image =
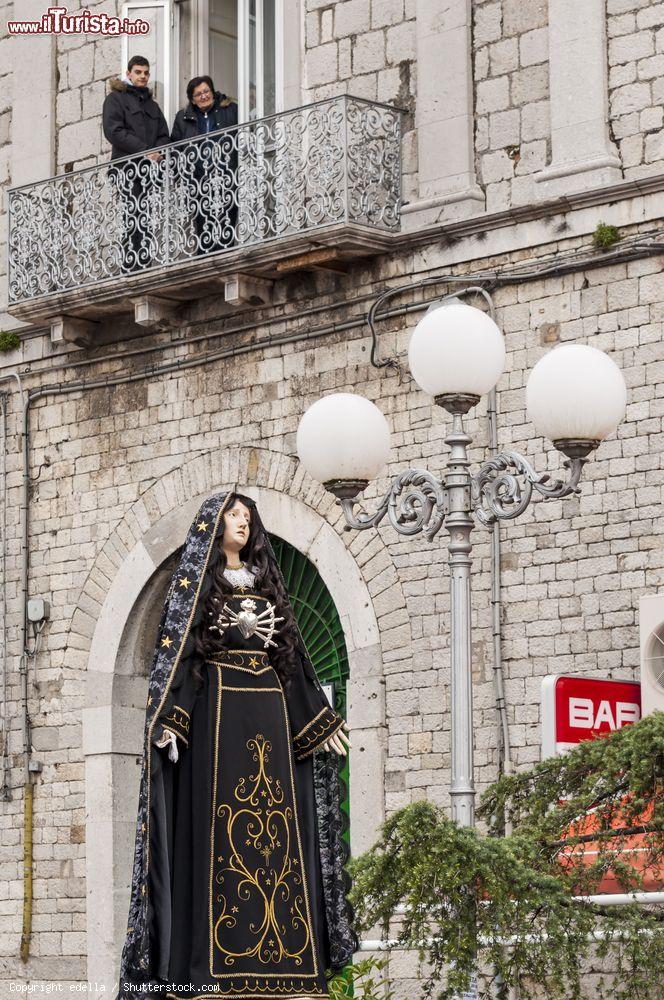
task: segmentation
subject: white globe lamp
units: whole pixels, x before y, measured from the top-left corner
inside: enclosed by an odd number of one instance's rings
[[[539,433],[551,440],[556,448],[571,457],[584,457],[606,437],[613,433],[625,415],[627,393],[624,377],[615,363],[605,352],[590,346],[574,344],[559,345],[545,355],[533,368],[526,386],[526,405],[528,416]]]
[[[297,431],[296,446],[301,463],[310,475],[338,497],[355,497],[387,463],[390,449],[390,431],[384,415],[373,403],[361,396],[350,393],[334,393],[317,400],[303,414]]]
[[[505,348],[503,334],[488,313],[453,299],[444,304],[431,308],[417,325],[410,339],[408,354],[411,373],[421,389],[434,397],[436,403],[453,412],[465,413],[495,386],[505,367]]]

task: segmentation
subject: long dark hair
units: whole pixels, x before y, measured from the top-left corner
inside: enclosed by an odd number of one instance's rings
[[[275,614],[284,619],[273,637],[278,647],[272,649],[272,662],[281,681],[287,687],[295,669],[295,659],[298,654],[297,628],[289,599],[281,577],[269,551],[267,538],[253,499],[234,493],[229,499],[225,509],[229,511],[236,501],[243,503],[251,511],[249,537],[238,557],[255,573],[255,587],[275,605]],[[218,613],[218,609],[233,593],[233,588],[224,575],[227,561],[223,548],[223,529],[224,523],[222,518],[217,537],[214,542],[200,596],[192,631],[195,652],[199,655],[192,658],[191,667],[192,673],[198,683],[204,679],[199,664],[221,648],[217,633],[209,632],[210,612]]]

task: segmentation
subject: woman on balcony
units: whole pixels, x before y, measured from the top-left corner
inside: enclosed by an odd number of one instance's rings
[[[188,105],[177,113],[171,133],[171,141],[181,143],[185,140],[192,140],[179,146],[180,169],[188,181],[190,207],[194,212],[196,244],[192,251],[197,254],[207,254],[232,246],[234,242],[237,216],[237,131],[229,127],[238,124],[238,105],[224,94],[217,92],[210,76],[193,77],[187,87]],[[209,140],[203,139],[210,133],[219,133]],[[189,253],[193,249],[187,244]],[[228,130],[219,134],[220,129]]]

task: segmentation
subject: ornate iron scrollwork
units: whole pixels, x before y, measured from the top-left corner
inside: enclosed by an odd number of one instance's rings
[[[446,496],[444,486],[440,480],[428,471],[411,469],[403,472],[395,478],[388,491],[380,501],[377,510],[372,514],[364,512],[354,513],[355,500],[343,498],[339,501],[344,511],[347,530],[376,527],[387,515],[391,524],[398,533],[409,536],[422,533],[429,539],[433,538],[443,525],[446,512]]]
[[[580,493],[579,483],[585,459],[577,458],[566,461],[563,465],[571,471],[567,482],[553,478],[547,473],[538,475],[527,460],[517,452],[503,452],[484,462],[471,481],[472,501],[477,520],[485,526],[491,526],[495,521],[517,518],[530,504],[534,490],[547,499],[560,499],[572,494]]]
[[[325,226],[348,222],[389,231],[399,227],[401,191],[401,112],[391,108],[345,95],[162,147],[162,160],[154,161],[140,153],[9,191],[9,290],[12,303],[61,292],[207,255],[259,244]]]

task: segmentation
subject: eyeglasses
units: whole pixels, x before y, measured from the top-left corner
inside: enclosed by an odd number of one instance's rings
[[[211,90],[206,88],[205,90],[199,91],[193,94],[194,99],[211,96],[212,92]]]

